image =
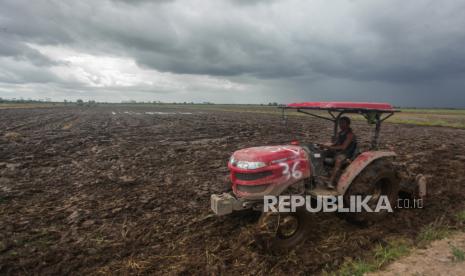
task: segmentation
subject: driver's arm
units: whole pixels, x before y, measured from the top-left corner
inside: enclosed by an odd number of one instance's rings
[[[329,147],[330,149],[335,150],[345,150],[350,144],[353,141],[354,137],[353,133],[348,133],[347,137],[343,144],[341,145],[334,145]]]
[[[317,144],[320,146],[324,148],[329,148],[335,145],[334,143],[324,143],[322,144]]]

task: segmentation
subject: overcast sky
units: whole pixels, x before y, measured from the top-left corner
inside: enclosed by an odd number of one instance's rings
[[[212,102],[221,103],[257,103],[326,100],[384,101],[403,106],[444,107],[465,107],[465,0],[379,0],[281,0],[177,0],[138,1],[122,0],[82,0],[78,1],[52,0],[0,0],[0,98],[50,98],[54,100],[94,99],[100,101],[144,100]]]

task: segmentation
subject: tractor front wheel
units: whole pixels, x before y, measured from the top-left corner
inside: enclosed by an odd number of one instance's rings
[[[311,222],[310,215],[304,208],[300,208],[295,211],[297,212],[287,213],[262,213],[262,214],[258,222],[258,227],[256,235],[256,240],[261,247],[274,253],[280,253],[289,251],[293,249],[304,242],[310,229],[310,224]]]

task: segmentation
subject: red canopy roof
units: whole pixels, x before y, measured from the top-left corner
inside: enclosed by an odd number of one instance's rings
[[[292,103],[285,106],[289,108],[304,109],[315,109],[336,110],[369,110],[386,111],[391,112],[395,111],[391,105],[387,103],[378,103],[356,102],[304,102],[300,103]]]

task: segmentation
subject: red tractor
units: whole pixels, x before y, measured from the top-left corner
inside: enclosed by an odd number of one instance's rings
[[[295,141],[287,145],[265,146],[242,149],[234,152],[228,163],[232,185],[232,192],[211,195],[211,209],[219,216],[245,210],[263,211],[264,197],[269,195],[276,196],[287,194],[307,195],[313,198],[328,196],[337,196],[345,202],[352,195],[370,195],[373,202],[382,195],[387,197],[391,205],[395,207],[402,181],[397,169],[393,162],[396,152],[378,150],[378,145],[381,123],[398,111],[389,104],[381,103],[327,102],[305,102],[289,104],[283,107],[283,118],[285,110],[294,110],[318,118],[334,122],[333,141],[337,136],[339,120],[343,114],[360,114],[375,127],[369,151],[361,152],[359,147],[351,158],[344,161],[334,189],[327,188],[322,180],[330,174],[334,165],[334,158],[328,157],[326,149],[317,144],[303,144]],[[262,212],[258,225],[257,238],[267,247],[273,250],[288,250],[303,242],[307,236],[311,217],[302,207],[293,212]],[[387,212],[371,213],[355,212],[343,214],[347,220],[361,222],[375,221],[385,216]],[[420,197],[425,195],[426,184],[423,177],[419,176],[416,181],[422,185],[413,189],[420,192]],[[324,116],[326,111],[329,116]]]

